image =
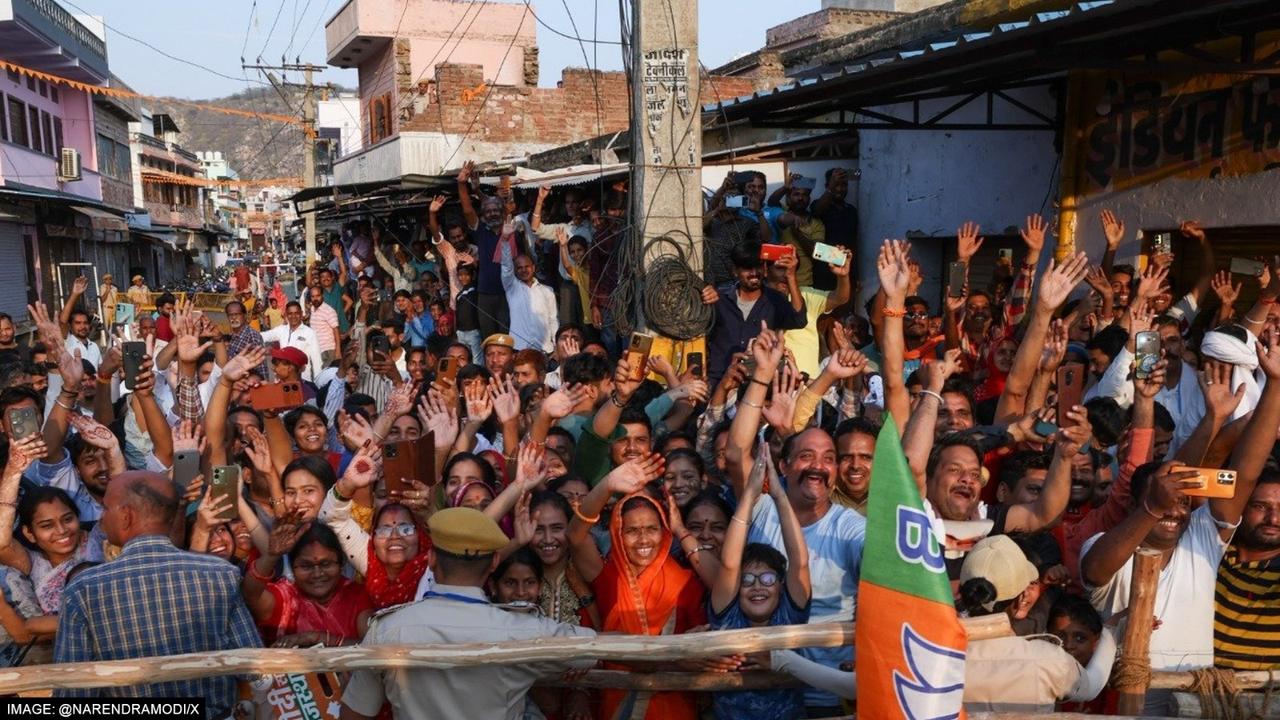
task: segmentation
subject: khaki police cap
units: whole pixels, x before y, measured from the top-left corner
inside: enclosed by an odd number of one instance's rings
[[[435,548],[460,556],[482,555],[493,553],[505,547],[509,541],[496,522],[481,512],[470,508],[459,507],[440,510],[431,516],[428,523],[432,543]]]
[[[496,345],[514,349],[515,345],[515,341],[510,335],[502,333],[497,333],[486,337],[481,348],[486,348],[491,345]]]

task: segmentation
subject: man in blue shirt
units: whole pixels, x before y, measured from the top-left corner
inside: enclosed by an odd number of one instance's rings
[[[707,342],[709,383],[712,387],[726,371],[734,353],[745,352],[748,344],[760,331],[762,322],[772,330],[799,329],[805,327],[807,318],[803,297],[798,294],[791,298],[764,284],[765,264],[761,257],[760,243],[746,243],[732,249],[731,255],[736,281],[718,288],[708,285],[703,289],[703,302],[714,305],[715,318],[714,325]]]
[[[107,486],[101,523],[108,541],[122,548],[121,556],[109,563],[90,568],[72,579],[64,589],[54,652],[54,663],[108,661],[255,647],[262,645],[253,620],[241,597],[239,572],[222,558],[178,550],[168,538],[179,511],[179,497],[172,481],[156,472],[138,471],[117,474]],[[204,697],[207,718],[227,717],[237,698],[235,676],[86,689],[55,690],[55,697]]]

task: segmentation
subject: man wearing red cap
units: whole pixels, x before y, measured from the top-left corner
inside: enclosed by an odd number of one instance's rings
[[[301,378],[312,382],[323,367],[316,335],[312,328],[304,324],[301,305],[295,301],[290,301],[286,307],[285,315],[286,323],[261,333],[264,343],[278,342],[281,349],[289,348],[299,350],[303,356]]]
[[[302,351],[294,347],[272,348],[271,355],[271,362],[277,381],[282,382],[302,381],[305,399],[309,400],[316,396],[316,389],[312,383],[303,379],[302,375],[308,364],[308,359]]]

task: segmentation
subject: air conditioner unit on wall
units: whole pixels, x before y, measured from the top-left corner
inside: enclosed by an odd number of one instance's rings
[[[73,148],[63,148],[58,166],[58,180],[62,182],[73,181],[77,181],[82,179],[80,154],[78,150]]]

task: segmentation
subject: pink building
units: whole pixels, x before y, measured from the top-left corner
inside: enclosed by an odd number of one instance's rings
[[[436,66],[445,63],[481,65],[487,82],[510,87],[537,86],[538,76],[536,21],[525,4],[463,0],[350,0],[326,23],[326,43],[329,65],[358,69],[363,139],[366,148],[399,134],[400,125],[412,117],[416,106],[424,106],[431,96]],[[484,92],[482,84],[475,91]]]
[[[39,297],[50,301],[73,276],[93,267],[75,264],[93,258],[95,247],[110,242],[105,233],[112,233],[119,243],[128,236],[121,218],[103,209],[101,179],[98,173],[94,102],[87,92],[52,83],[7,68],[0,72],[0,259],[0,310],[21,322],[26,316],[25,304]],[[104,40],[52,0],[0,0],[0,59],[15,65],[92,85],[106,85],[110,76]],[[79,157],[62,164],[64,149],[74,149]]]

